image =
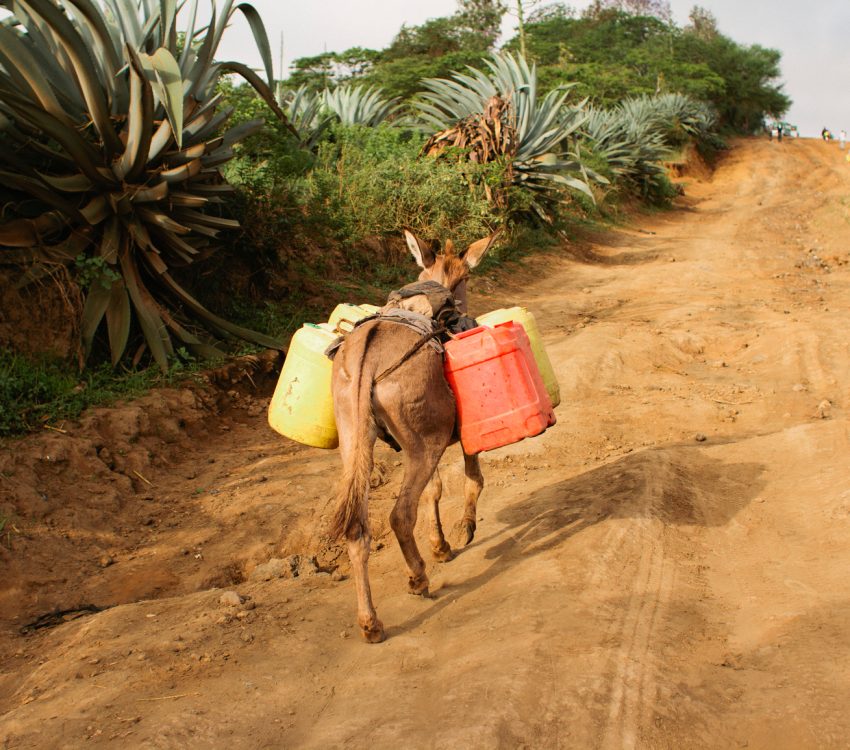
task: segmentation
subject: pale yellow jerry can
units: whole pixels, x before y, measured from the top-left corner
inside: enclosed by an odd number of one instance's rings
[[[341,331],[347,332],[352,329],[353,324],[362,319],[379,311],[380,308],[370,305],[355,305],[351,303],[341,303],[336,306],[328,320],[329,324]]]
[[[492,326],[509,321],[517,322],[523,326],[530,341],[532,352],[543,380],[547,392],[554,408],[560,403],[560,395],[559,386],[552,366],[543,344],[540,332],[533,314],[524,307],[515,307],[499,309],[475,318],[480,325]]]
[[[275,431],[300,443],[321,448],[334,448],[338,446],[338,436],[334,416],[331,386],[332,362],[324,353],[327,347],[336,340],[337,336],[333,326],[328,324],[318,325],[307,323],[294,334],[276,388],[269,406],[268,419],[270,425]]]

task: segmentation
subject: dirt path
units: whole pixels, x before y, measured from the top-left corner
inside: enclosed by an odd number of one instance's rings
[[[848,457],[850,282],[850,171],[835,146],[812,141],[776,143],[741,143],[709,182],[692,183],[681,206],[568,255],[534,259],[495,293],[484,278],[472,292],[476,312],[513,303],[527,304],[538,317],[563,391],[557,426],[542,437],[485,455],[478,537],[454,562],[430,565],[433,599],[406,595],[406,573],[385,521],[401,473],[394,454],[382,449],[373,506],[377,553],[372,558],[373,591],[390,639],[379,647],[361,644],[354,626],[354,594],[343,552],[324,543],[319,529],[339,466],[337,455],[283,443],[266,429],[259,401],[223,414],[180,394],[195,441],[166,440],[160,427],[137,428],[124,461],[99,455],[74,482],[47,456],[25,471],[20,457],[35,441],[8,446],[0,486],[24,503],[23,481],[47,497],[49,485],[67,493],[48,513],[19,516],[0,561],[13,571],[0,586],[0,748],[112,747],[350,748],[840,748],[850,736],[850,464]],[[117,607],[24,636],[16,631],[37,614],[86,602]],[[454,448],[444,466],[444,518],[459,517],[461,472]],[[263,579],[260,562],[294,555],[299,577]],[[214,586],[228,586],[249,599],[240,608],[224,608]]]

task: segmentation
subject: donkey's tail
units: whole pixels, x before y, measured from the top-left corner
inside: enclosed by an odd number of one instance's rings
[[[343,475],[337,494],[337,507],[329,527],[331,538],[356,538],[366,531],[368,520],[368,495],[373,464],[373,455],[375,428],[372,406],[372,394],[374,371],[365,355],[375,327],[370,327],[365,334],[362,360],[355,376],[357,382],[352,394],[356,401],[353,410],[355,437],[350,459],[343,468]]]

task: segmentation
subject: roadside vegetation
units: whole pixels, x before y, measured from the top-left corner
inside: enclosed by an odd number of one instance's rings
[[[288,79],[274,80],[269,43],[259,15],[249,4],[218,0],[211,23],[200,24],[195,0],[178,12],[175,3],[125,3],[114,0],[36,0],[23,4],[0,2],[0,127],[8,147],[0,150],[0,261],[17,296],[58,266],[66,268],[82,356],[48,363],[37,351],[6,352],[0,360],[1,434],[22,432],[148,382],[249,347],[279,347],[303,320],[323,316],[336,300],[372,301],[411,275],[399,237],[402,227],[465,244],[501,227],[505,240],[491,263],[565,238],[576,224],[608,218],[624,204],[664,206],[677,194],[666,167],[693,150],[710,162],[724,147],[724,136],[757,131],[766,117],[780,117],[790,104],[778,83],[780,52],[739,44],[722,34],[710,13],[695,6],[686,25],[678,28],[661,0],[601,0],[581,14],[562,4],[509,4],[521,19],[518,36],[496,49],[505,7],[499,0],[460,0],[456,14],[401,29],[386,50],[351,49],[297,60]],[[221,61],[215,53],[237,11],[250,26],[265,67],[263,77],[240,61]]]

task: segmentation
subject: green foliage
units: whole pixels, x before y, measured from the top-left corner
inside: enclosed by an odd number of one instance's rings
[[[479,118],[490,109],[495,97],[508,104],[501,115],[501,128],[514,128],[515,141],[500,139],[492,145],[484,143],[484,153],[493,150],[511,165],[510,179],[514,187],[528,191],[533,199],[528,202],[543,219],[550,220],[551,203],[564,200],[566,189],[574,189],[591,195],[586,172],[576,152],[571,150],[571,141],[585,118],[582,105],[574,106],[567,103],[569,87],[552,90],[538,99],[536,65],[529,66],[525,59],[505,53],[485,61],[487,70],[469,67],[467,73],[456,73],[449,79],[432,79],[422,82],[426,90],[416,104],[422,121],[432,129],[446,131],[471,118]],[[487,161],[487,155],[476,154],[477,161]]]
[[[490,51],[498,37],[504,8],[500,0],[460,0],[458,11],[451,16],[431,19],[418,26],[403,26],[389,46],[381,51],[353,48],[340,53],[328,52],[321,55],[296,60],[293,65],[294,70],[287,83],[291,89],[303,85],[317,91],[354,81],[381,89],[387,97],[412,98],[419,90],[420,81],[426,78],[443,77],[467,65],[476,64]]]
[[[487,54],[486,50],[478,48],[470,50],[460,50],[446,53],[436,56],[407,56],[383,60],[371,70],[369,74],[362,78],[363,82],[380,88],[389,96],[411,99],[421,90],[421,81],[428,78],[447,77],[454,71],[463,69],[468,65],[479,65],[483,57]]]
[[[309,212],[321,214],[340,241],[351,244],[372,236],[400,235],[403,228],[410,227],[425,237],[450,237],[460,243],[473,241],[487,235],[499,220],[487,203],[481,183],[502,178],[494,173],[502,169],[499,165],[453,164],[418,158],[423,140],[418,134],[385,125],[376,128],[336,125],[331,128],[331,138],[320,146],[316,165],[307,177]]]
[[[702,8],[695,8],[691,15],[691,22],[684,30],[666,22],[660,4],[658,17],[651,14],[656,5],[640,0],[600,3],[579,18],[567,13],[544,14],[526,25],[527,45],[530,57],[539,63],[541,84],[548,89],[566,82],[578,82],[577,93],[589,97],[596,107],[615,106],[626,97],[676,92],[710,103],[718,113],[721,126],[746,132],[760,124],[765,114],[778,116],[791,105],[778,84],[780,53],[757,46],[743,46],[720,34],[713,16]],[[518,49],[519,39],[513,39],[506,46],[510,49]],[[646,14],[634,13],[642,4],[646,5]]]
[[[37,429],[46,424],[54,426],[63,420],[76,419],[84,409],[92,406],[109,404],[118,399],[139,396],[153,386],[172,384],[196,366],[184,349],[182,353],[188,357],[185,365],[178,358],[167,375],[160,375],[151,370],[118,374],[109,366],[103,365],[92,368],[81,374],[73,373],[64,361],[44,359],[33,360],[4,350],[0,352],[0,403],[4,404],[0,412],[0,437],[13,436]]]
[[[620,182],[630,190],[651,203],[664,204],[675,196],[675,191],[668,178],[664,162],[670,159],[673,151],[688,142],[716,144],[714,133],[715,116],[707,105],[680,94],[666,94],[658,96],[626,99],[616,107],[608,109],[591,109],[584,127],[591,149],[599,156],[604,158]]]
[[[399,108],[398,99],[385,99],[380,89],[360,86],[340,86],[332,90],[326,89],[323,94],[323,106],[332,113],[343,125],[361,125],[369,127],[373,127],[383,122],[393,116]]]
[[[196,31],[197,0],[192,0],[182,44],[176,27],[177,9],[175,2],[145,3],[34,0],[26,3],[4,3],[13,14],[0,25],[0,125],[9,148],[0,149],[0,173],[4,187],[4,214],[0,229],[0,262],[17,264],[60,263],[82,269],[87,289],[80,325],[83,348],[88,355],[99,329],[106,328],[114,366],[139,338],[163,371],[181,346],[200,356],[221,356],[217,341],[232,336],[275,347],[276,341],[233,324],[208,311],[173,275],[213,252],[220,231],[238,226],[220,212],[221,196],[229,191],[217,167],[232,158],[234,145],[260,127],[262,121],[247,121],[234,128],[225,128],[230,111],[217,111],[216,84],[223,73],[242,75],[284,121],[267,84],[251,69],[239,62],[213,60],[224,32],[237,10],[249,21],[269,81],[272,77],[270,48],[259,15],[251,5],[227,0],[213,7],[212,19],[204,31]]]
[[[724,82],[723,92],[709,100],[718,111],[721,124],[737,132],[751,133],[757,131],[766,117],[780,118],[790,106],[791,102],[779,83],[781,53],[777,50],[765,48],[758,45],[747,46],[741,45],[719,34],[707,37],[696,31],[682,34],[677,44],[677,54],[689,62],[704,61]]]
[[[366,48],[354,47],[340,53],[326,52],[319,55],[299,58],[293,62],[293,71],[287,81],[287,85],[294,89],[302,87],[316,92],[360,78],[368,73],[380,57],[380,52]]]

